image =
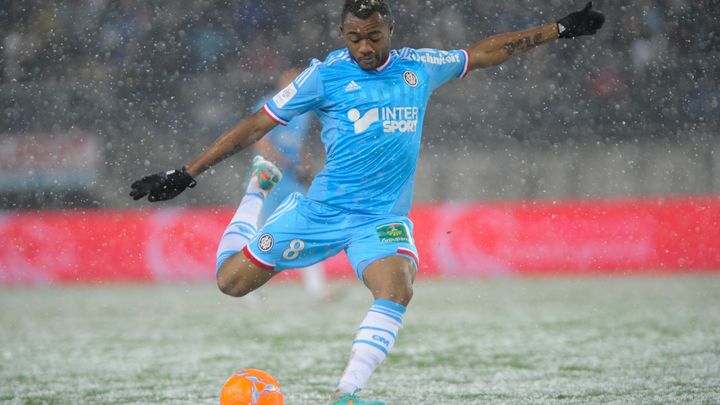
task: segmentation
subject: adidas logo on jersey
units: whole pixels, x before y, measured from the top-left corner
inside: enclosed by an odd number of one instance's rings
[[[349,92],[356,91],[362,88],[353,80],[346,86],[345,91],[345,92]]]

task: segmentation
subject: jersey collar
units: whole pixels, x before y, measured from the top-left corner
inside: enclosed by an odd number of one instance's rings
[[[396,50],[390,50],[388,57],[385,63],[374,70],[376,72],[380,73],[384,71],[391,63],[393,59],[393,54]],[[348,50],[346,48],[346,51],[350,57],[351,62],[359,66]]]
[[[381,72],[383,71],[390,65],[392,58],[393,51],[391,49],[388,55],[388,56],[388,57],[385,63],[379,67],[375,69],[377,72]]]

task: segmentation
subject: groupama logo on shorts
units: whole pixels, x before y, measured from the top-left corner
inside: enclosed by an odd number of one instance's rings
[[[410,238],[410,233],[406,225],[406,224],[400,222],[394,223],[380,225],[375,228],[381,243],[411,243]]]
[[[369,129],[371,125],[378,121],[382,120],[383,131],[386,133],[393,133],[397,132],[404,133],[417,131],[417,125],[419,114],[419,108],[415,106],[410,107],[392,107],[374,108],[369,110],[362,115],[358,109],[354,108],[348,111],[348,119],[354,123],[354,130],[357,135]]]

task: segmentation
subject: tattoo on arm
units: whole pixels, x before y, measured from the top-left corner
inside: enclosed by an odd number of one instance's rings
[[[514,56],[520,54],[529,50],[543,43],[542,33],[536,33],[533,37],[527,36],[521,38],[515,41],[508,42],[504,44],[504,48],[509,56]]]

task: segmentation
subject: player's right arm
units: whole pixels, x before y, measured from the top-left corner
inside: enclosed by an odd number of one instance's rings
[[[147,196],[149,201],[160,201],[172,199],[188,188],[196,186],[194,178],[215,164],[256,142],[278,124],[286,125],[293,117],[318,107],[323,99],[323,86],[317,67],[320,62],[314,59],[310,66],[291,83],[265,104],[261,110],[242,120],[221,136],[187,165],[179,169],[158,173],[144,177],[131,185],[130,196],[137,200]]]
[[[185,168],[187,172],[190,176],[195,177],[214,165],[226,158],[258,141],[279,123],[270,119],[268,115],[260,110],[237,123],[234,127],[224,133],[214,142],[191,162]]]
[[[254,143],[275,127],[278,123],[270,118],[266,113],[260,110],[239,122],[229,130],[224,133],[190,163],[180,169],[158,173],[144,177],[131,185],[130,196],[137,200],[147,195],[150,202],[168,200],[174,198],[187,188],[193,188],[196,183],[194,178],[217,163]]]

